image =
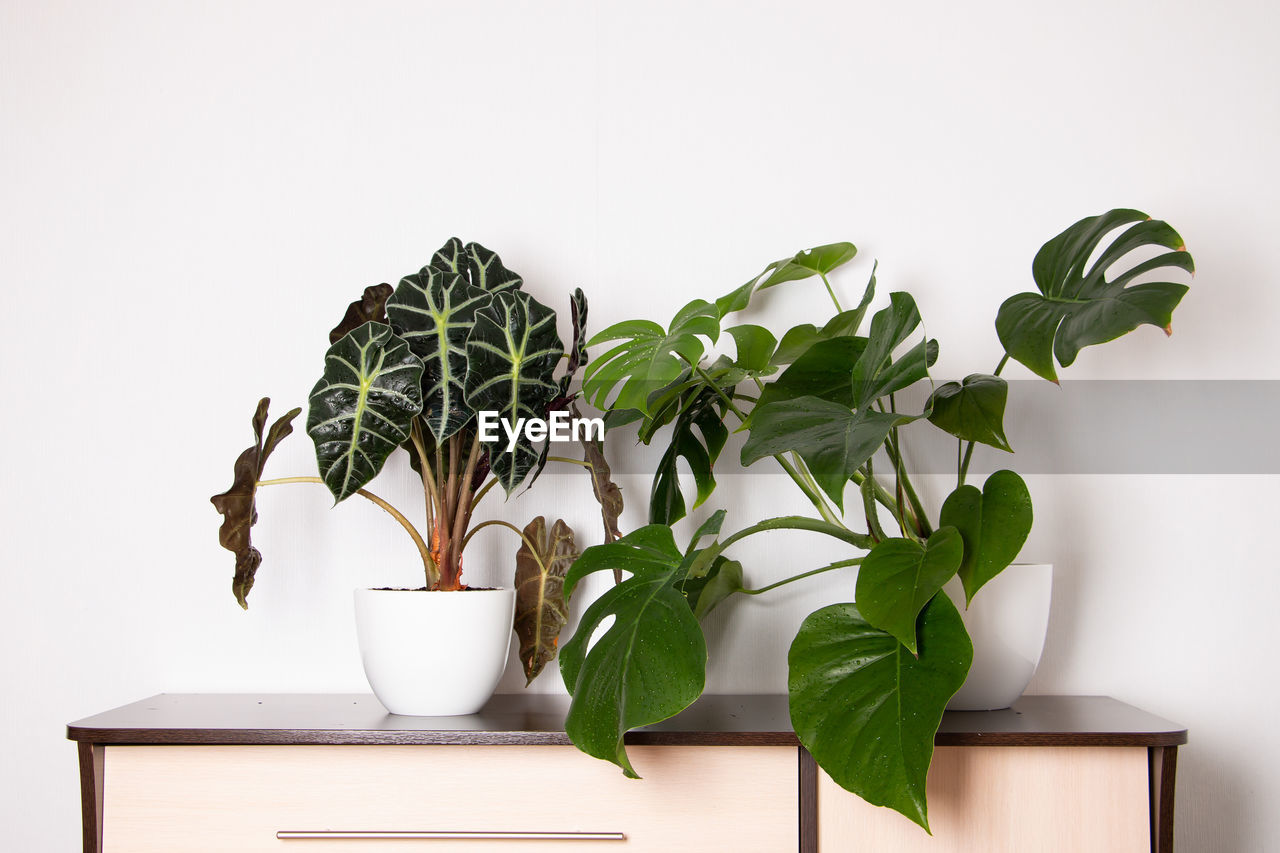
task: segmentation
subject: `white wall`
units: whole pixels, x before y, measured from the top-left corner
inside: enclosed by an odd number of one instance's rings
[[[330,512],[324,491],[299,487],[263,493],[256,539],[267,558],[247,614],[235,606],[208,496],[225,488],[257,396],[299,405],[315,377],[326,331],[363,286],[413,271],[450,234],[492,245],[553,305],[575,284],[589,291],[594,327],[630,316],[666,318],[691,295],[718,296],[775,257],[836,238],[857,241],[866,259],[842,281],[851,295],[877,256],[883,289],[911,289],[943,351],[940,376],[990,368],[999,353],[990,320],[1003,297],[1026,287],[1033,250],[1073,219],[1114,206],[1138,206],[1177,224],[1201,269],[1169,341],[1150,328],[1080,359],[1074,378],[1280,378],[1273,356],[1278,303],[1270,257],[1278,229],[1275,10],[1256,2],[910,3],[215,3],[10,1],[0,6],[0,339],[9,390],[3,398],[2,582],[0,820],[9,850],[73,850],[80,820],[73,746],[62,739],[64,722],[160,691],[363,690],[350,621],[350,587],[414,580],[414,550],[376,509],[351,504]],[[1108,693],[1188,725],[1192,737],[1179,762],[1178,832],[1180,850],[1262,851],[1280,792],[1275,725],[1275,477],[1031,477],[1039,523],[1024,556],[1058,564],[1054,617],[1036,692]],[[747,602],[713,620],[713,691],[782,690],[786,642],[812,607],[852,595],[848,578]],[[594,541],[594,509],[580,481],[553,478],[502,511],[517,521],[554,507]],[[720,495],[734,527],[779,509],[774,477],[727,477]],[[753,582],[783,576],[798,538],[758,539],[746,562]],[[772,297],[769,318],[779,325],[826,311],[813,287]],[[475,580],[499,579],[514,545],[497,532],[467,565]],[[271,473],[310,473],[308,445],[297,439],[272,459]],[[387,497],[415,507],[412,485],[394,474],[378,484]],[[628,525],[640,523],[644,481],[627,479]]]

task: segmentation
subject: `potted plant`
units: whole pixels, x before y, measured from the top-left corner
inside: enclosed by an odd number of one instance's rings
[[[815,575],[841,586],[850,601],[821,608],[806,618],[788,649],[790,719],[801,742],[836,782],[874,804],[891,807],[928,829],[925,779],[943,710],[965,681],[974,652],[960,612],[942,588],[956,578],[966,607],[1014,561],[1032,526],[1031,499],[1024,481],[1012,470],[997,471],[980,485],[966,482],[975,442],[1011,452],[1002,427],[1008,387],[1000,374],[1011,358],[1052,382],[1084,347],[1110,341],[1144,324],[1169,331],[1171,314],[1188,288],[1173,282],[1134,282],[1143,274],[1194,269],[1175,229],[1134,210],[1114,210],[1076,223],[1041,247],[1031,268],[1037,291],[1016,294],[1001,305],[994,326],[1006,353],[992,372],[932,386],[928,370],[938,356],[937,342],[922,335],[916,302],[907,292],[890,293],[888,306],[868,316],[876,285],[874,266],[860,304],[846,311],[827,277],[857,253],[848,242],[822,246],[770,264],[762,273],[716,301],[690,301],[667,325],[631,320],[602,330],[590,343],[610,346],[585,369],[584,394],[604,410],[609,424],[636,423],[640,441],[666,447],[651,487],[649,524],[612,543],[587,548],[565,577],[566,595],[594,571],[623,569],[630,576],[592,603],[560,655],[561,672],[572,699],[565,727],[576,746],[633,774],[622,740],[628,730],[664,719],[689,706],[703,691],[707,649],[698,620],[734,594],[756,595]],[[747,432],[740,459],[744,467],[772,459],[812,504],[815,515],[766,518],[725,534],[725,510],[716,511],[680,548],[671,526],[715,490],[714,468],[731,428]],[[749,587],[732,545],[775,528],[822,533],[848,546],[848,557],[756,588]],[[824,324],[794,326],[779,338],[759,325],[725,323],[767,288],[814,277],[821,279],[836,311]],[[931,514],[913,484],[903,458],[909,431],[928,428],[951,435],[957,443],[957,486]],[[696,492],[687,502],[676,474],[680,459],[691,468]],[[735,356],[707,357],[708,346],[727,334],[733,340]],[[916,409],[901,404],[908,390],[924,388]],[[846,573],[829,574],[857,565],[856,583]]]
[[[252,421],[256,441],[236,460],[233,487],[211,499],[223,518],[219,542],[237,556],[232,592],[244,608],[262,558],[250,539],[257,487],[291,483],[323,483],[339,503],[357,494],[390,513],[414,542],[423,564],[424,586],[418,590],[361,589],[355,592],[357,626],[366,673],[379,700],[394,713],[424,715],[471,714],[488,699],[504,669],[513,620],[528,682],[555,656],[557,636],[567,617],[559,584],[577,552],[572,530],[561,520],[549,526],[541,515],[522,530],[499,519],[473,524],[474,508],[498,485],[508,494],[536,479],[549,460],[571,461],[589,470],[609,535],[615,531],[622,496],[610,480],[597,435],[575,430],[587,453],[584,461],[550,455],[551,437],[523,427],[569,411],[576,396],[569,383],[585,359],[586,300],[579,288],[571,299],[574,338],[566,352],[556,329],[556,313],[522,290],[522,280],[485,247],[453,238],[426,265],[398,283],[369,286],[330,333],[323,374],[310,392],[307,431],[314,441],[319,475],[262,480],[264,465],[301,410],[295,408],[266,428],[269,399],[260,401]],[[489,526],[507,526],[521,537],[513,589],[474,589],[463,583],[463,552],[475,534]],[[400,447],[423,484],[426,536],[399,510],[365,488]]]

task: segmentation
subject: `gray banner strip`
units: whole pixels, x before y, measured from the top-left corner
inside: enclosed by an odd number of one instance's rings
[[[969,472],[980,475],[1006,467],[1023,474],[1230,475],[1280,475],[1280,456],[1276,426],[1280,421],[1280,380],[1064,380],[1060,386],[1041,380],[1011,380],[1005,421],[1006,433],[1014,455],[978,444]],[[955,474],[957,440],[927,423],[914,423],[902,429],[909,470],[922,474]],[[664,432],[651,448],[635,447],[635,426],[619,428],[610,433],[609,452],[616,473],[653,474]],[[734,434],[715,469],[717,478],[740,473],[770,473],[778,468],[766,460],[743,471],[736,462],[744,434]],[[926,391],[898,401],[899,411],[920,412]],[[726,421],[732,431],[738,425],[732,414]]]

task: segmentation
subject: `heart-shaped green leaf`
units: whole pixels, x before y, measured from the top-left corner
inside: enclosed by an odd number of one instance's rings
[[[699,624],[679,587],[696,552],[683,556],[677,547],[669,527],[650,524],[615,542],[588,548],[571,568],[564,584],[567,598],[581,579],[594,572],[620,570],[632,576],[610,588],[587,608],[573,637],[560,650],[560,669],[572,699],[564,729],[575,745],[587,754],[618,764],[629,777],[638,777],[626,754],[622,738],[629,729],[662,721],[687,708],[701,693],[705,684],[706,646]],[[591,638],[609,616],[614,620],[592,645]]]
[[[835,604],[816,611],[805,619],[788,653],[790,718],[799,740],[834,781],[870,803],[895,809],[927,830],[926,778],[933,751],[934,738],[947,702],[963,683],[972,659],[972,647],[957,610],[945,594],[937,594],[923,610],[918,624],[919,656],[913,656],[893,636],[870,625],[853,604]]]
[[[368,322],[349,333],[326,351],[324,374],[311,390],[307,430],[314,442],[321,477],[338,502],[348,498],[375,477],[391,453],[409,438],[411,421],[422,409],[422,364],[406,342],[394,334],[390,325]]]
[[[906,538],[890,538],[877,543],[866,556],[859,570],[856,586],[856,600],[859,611],[869,624],[893,635],[913,654],[917,653],[916,619],[922,609],[957,571],[960,566],[964,551],[961,535],[954,527],[942,527],[932,533],[923,545]]]
[[[464,386],[467,373],[466,343],[475,321],[476,312],[489,304],[491,297],[489,293],[468,283],[462,275],[425,266],[420,273],[404,277],[386,305],[391,324],[424,365],[423,385],[424,419],[437,442],[442,442],[469,422],[475,411],[466,404]]]
[[[1040,376],[1056,382],[1055,358],[1063,368],[1072,364],[1083,347],[1111,341],[1146,323],[1171,332],[1171,314],[1188,289],[1186,285],[1168,282],[1150,282],[1129,286],[1129,282],[1147,272],[1169,268],[1194,272],[1194,264],[1177,232],[1164,221],[1153,220],[1137,210],[1118,209],[1080,220],[1044,245],[1033,260],[1033,278],[1040,293],[1019,293],[1001,304],[995,326],[1006,353]],[[1149,247],[1173,249],[1136,264],[1108,280],[1107,275],[1117,262],[1134,250]],[[1106,235],[1125,225],[1129,226],[1100,253],[1091,266],[1089,261]]]
[[[1007,401],[1008,387],[1004,379],[990,374],[970,374],[961,383],[949,382],[936,388],[931,398],[929,420],[935,425],[960,439],[986,444],[1007,452],[1012,452],[1004,433],[1003,418]]]
[[[771,370],[770,359],[774,352],[777,342],[775,337],[769,330],[757,325],[744,324],[725,329],[734,339],[736,347],[736,355],[733,364],[750,374],[763,375]]]
[[[468,364],[465,389],[467,405],[474,411],[493,411],[514,429],[522,419],[545,417],[549,405],[560,391],[552,375],[565,350],[556,329],[554,312],[524,292],[516,290],[502,290],[494,293],[490,304],[476,313],[474,326],[465,344]],[[498,442],[488,447],[491,471],[509,496],[538,464],[539,452],[522,434],[512,451],[506,451],[506,438],[500,434]]]
[[[940,523],[958,529],[964,541],[964,557],[959,569],[967,603],[971,603],[980,588],[1010,565],[1019,553],[1032,527],[1033,513],[1030,494],[1023,479],[1013,471],[1001,470],[989,476],[981,491],[971,485],[960,486],[948,496],[940,512]]]
[[[653,322],[644,320],[625,321],[606,328],[591,339],[589,346],[614,341],[621,342],[589,363],[584,373],[583,394],[600,409],[633,409],[647,414],[649,395],[677,380],[690,365],[698,363],[705,350],[702,337],[714,342],[719,336],[719,316],[714,305],[696,299],[682,308],[674,317],[668,330]],[[617,393],[611,404],[609,399],[616,388]]]
[[[559,634],[568,619],[563,590],[564,579],[570,566],[579,555],[572,530],[563,520],[556,520],[548,532],[544,516],[538,516],[525,527],[521,546],[517,552],[515,578],[516,600],[514,628],[520,643],[519,656],[529,685],[549,661],[555,659]]]

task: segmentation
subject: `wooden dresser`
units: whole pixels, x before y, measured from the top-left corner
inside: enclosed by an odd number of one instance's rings
[[[932,837],[894,812],[869,806],[832,783],[795,740],[781,696],[707,696],[673,720],[630,734],[627,749],[644,780],[627,780],[615,766],[579,754],[562,732],[566,697],[525,695],[497,696],[477,715],[445,719],[390,716],[371,696],[354,694],[163,694],[70,724],[67,737],[78,742],[86,853],[197,853],[201,851],[464,851],[470,853],[537,851],[736,851],[992,853],[1138,853],[1171,851],[1176,753],[1187,732],[1171,723],[1106,697],[1025,697],[1007,711],[949,713],[944,717],[928,782]]]

